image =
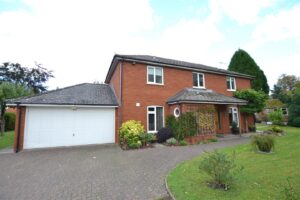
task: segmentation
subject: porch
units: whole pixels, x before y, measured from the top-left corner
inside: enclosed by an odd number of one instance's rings
[[[169,114],[173,114],[178,117],[178,113],[192,112],[196,115],[197,130],[198,134],[197,137],[202,137],[204,140],[217,134],[228,134],[232,133],[231,126],[233,122],[235,122],[240,133],[244,133],[248,132],[248,126],[254,123],[253,116],[246,116],[240,112],[240,106],[247,104],[247,101],[223,95],[210,90],[190,88],[186,88],[168,100],[169,108]]]

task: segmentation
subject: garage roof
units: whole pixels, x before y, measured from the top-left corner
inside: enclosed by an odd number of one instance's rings
[[[32,96],[15,99],[7,101],[7,104],[32,104],[65,105],[80,105],[103,106],[118,106],[118,102],[114,91],[110,85],[104,84],[98,84],[84,83],[80,84],[55,90]]]
[[[223,104],[239,104],[243,105],[247,104],[247,101],[240,99],[223,95],[224,94],[217,93],[211,90],[203,89],[189,88],[185,88],[175,95],[167,100],[167,103],[171,104],[176,103],[202,103]]]

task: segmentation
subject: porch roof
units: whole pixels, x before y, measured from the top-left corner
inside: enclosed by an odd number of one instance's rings
[[[189,88],[185,88],[172,97],[167,100],[168,105],[169,104],[180,103],[201,103],[222,104],[233,104],[246,105],[248,101],[240,99],[223,95],[224,94],[217,93],[212,90],[203,89]]]

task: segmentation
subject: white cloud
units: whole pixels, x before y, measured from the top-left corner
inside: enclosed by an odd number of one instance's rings
[[[100,80],[104,80],[107,71],[113,54],[118,51],[123,44],[126,44],[135,34],[152,29],[154,25],[153,12],[147,0],[141,0],[119,1],[115,0],[107,1],[70,1],[51,1],[25,0],[29,10],[23,10],[9,11],[0,13],[0,42],[1,46],[0,53],[0,62],[8,61],[17,62],[32,66],[35,60],[41,63],[46,67],[54,70],[56,78],[49,82],[52,87],[69,85],[87,81]]]
[[[285,40],[288,39],[296,39],[299,43],[300,39],[300,26],[296,25],[299,23],[300,15],[300,5],[297,5],[292,8],[288,10],[284,10],[278,13],[274,14],[266,15],[256,27],[252,34],[253,41],[251,41],[253,47],[254,46],[258,46],[268,42],[279,41]]]
[[[261,0],[257,1],[249,0],[216,0],[224,14],[226,15],[233,20],[239,23],[240,25],[251,24],[255,23],[259,18],[259,14],[263,8],[269,7],[273,4],[272,0]]]

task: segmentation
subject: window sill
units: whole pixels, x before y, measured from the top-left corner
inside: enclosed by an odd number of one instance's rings
[[[207,89],[205,87],[201,87],[193,86],[193,88],[198,89]]]
[[[164,86],[163,82],[162,84],[158,83],[147,82],[148,85],[153,85]]]
[[[232,92],[236,91],[236,89],[232,90],[234,89],[227,89],[227,91],[232,91]]]

